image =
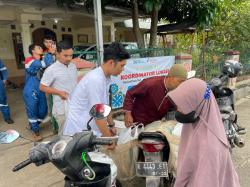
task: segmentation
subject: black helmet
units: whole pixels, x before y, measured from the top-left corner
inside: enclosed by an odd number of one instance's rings
[[[223,66],[222,69],[222,73],[229,76],[230,78],[234,78],[238,76],[238,75],[242,73],[242,68],[243,68],[242,64],[236,61],[232,60],[227,60]]]

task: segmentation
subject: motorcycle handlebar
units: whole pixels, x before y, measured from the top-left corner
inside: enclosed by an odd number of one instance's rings
[[[26,159],[28,160],[25,160],[17,165],[11,170],[14,172],[15,172],[23,168],[32,163],[30,159]]]
[[[109,139],[97,138],[95,138],[92,142],[93,144],[98,145],[112,145],[113,143],[113,141]]]

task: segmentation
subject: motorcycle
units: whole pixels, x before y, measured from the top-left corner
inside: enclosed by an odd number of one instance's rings
[[[170,122],[168,121],[166,122],[162,121],[158,121],[153,123],[146,126],[144,132],[141,132],[138,137],[139,145],[139,153],[138,160],[136,163],[136,175],[139,177],[144,177],[146,180],[146,187],[156,187],[160,186],[167,187],[174,185],[175,175],[171,168],[170,163],[173,162],[169,159],[173,159],[173,154],[171,149],[173,148],[166,135],[166,131],[162,130],[168,128],[168,126],[164,126]]]
[[[32,163],[33,163],[37,166],[39,166],[50,162],[62,172],[65,176],[65,187],[79,187],[83,186],[85,187],[90,186],[97,187],[101,187],[105,186],[108,187],[112,186],[113,187],[121,185],[116,179],[117,172],[117,168],[112,159],[103,153],[97,151],[96,146],[105,145],[111,145],[114,141],[112,139],[97,137],[90,131],[91,127],[90,128],[89,122],[93,119],[103,119],[107,117],[111,111],[111,107],[102,104],[94,105],[90,111],[91,118],[87,124],[88,130],[78,133],[73,136],[64,136],[58,137],[53,140],[49,142],[43,142],[37,145],[30,150],[28,159],[15,166],[13,169],[13,173],[23,168]]]
[[[136,164],[136,170],[137,176],[146,178],[146,187],[171,186],[174,184],[175,179],[175,175],[168,171],[168,167],[170,151],[170,143],[164,134],[156,129],[155,132],[144,132],[140,133],[138,139],[140,143],[142,155],[140,160]],[[225,86],[229,78],[236,78],[241,72],[243,66],[239,63],[234,63],[226,62],[222,68],[222,72],[219,76],[214,78],[208,83],[215,97],[219,107],[221,114],[227,138],[232,148],[236,146],[241,147],[245,145],[243,139],[239,136],[245,133],[245,129],[237,125],[237,115],[235,111],[234,98],[233,91]],[[170,112],[170,117],[165,118],[168,120],[174,119],[174,112]]]
[[[224,85],[228,82],[229,77],[230,78],[234,78],[238,76],[241,72],[242,71],[242,67],[241,63],[226,62],[223,66],[221,75],[210,80],[209,84],[218,104],[222,118],[228,141],[233,149],[235,147],[235,145],[241,148],[245,145],[244,140],[239,136],[246,133],[245,129],[237,125],[237,115],[235,111],[234,93],[233,93],[232,89],[229,88]]]

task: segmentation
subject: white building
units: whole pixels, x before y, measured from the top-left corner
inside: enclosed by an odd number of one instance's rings
[[[55,0],[0,0],[0,57],[4,62],[8,69],[10,74],[10,80],[18,84],[23,83],[24,79],[24,70],[23,61],[24,57],[29,56],[28,51],[28,47],[32,42],[41,43],[45,35],[50,34],[54,36],[58,42],[65,38],[71,40],[74,45],[86,43],[90,44],[95,43],[95,36],[94,17],[93,13],[89,13],[83,6],[79,5],[75,6],[73,10],[68,10],[58,7]],[[119,26],[115,27],[116,23],[122,22],[131,18],[130,10],[111,7],[108,7],[103,16],[103,34],[104,42],[117,41],[134,42],[135,40],[132,29],[125,26]]]

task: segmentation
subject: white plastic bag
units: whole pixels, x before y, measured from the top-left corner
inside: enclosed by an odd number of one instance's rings
[[[173,135],[180,137],[181,135],[182,128],[183,124],[181,123],[177,123],[174,128],[172,132]]]
[[[122,129],[119,135],[117,144],[119,145],[120,144],[124,144],[132,140],[137,139],[139,134],[144,131],[144,125],[142,124],[137,124],[139,125],[128,127],[130,128]]]

